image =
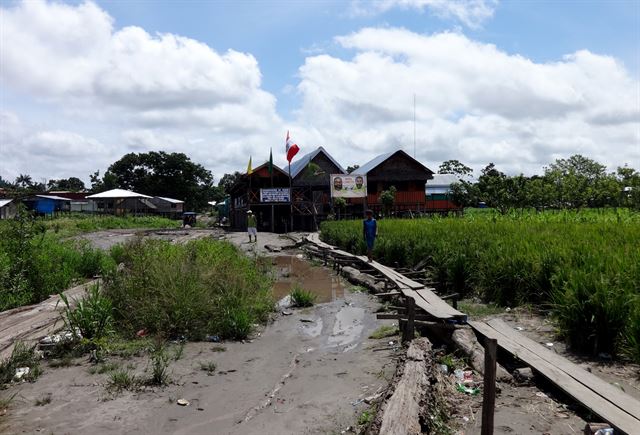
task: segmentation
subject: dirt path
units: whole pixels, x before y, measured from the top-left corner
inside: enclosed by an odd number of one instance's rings
[[[7,393],[17,392],[7,420],[9,433],[100,434],[285,434],[340,433],[356,423],[358,416],[366,406],[363,399],[382,389],[393,372],[395,347],[387,345],[390,339],[372,340],[368,336],[385,321],[376,320],[375,312],[380,303],[371,295],[350,291],[347,283],[343,295],[337,294],[334,300],[303,310],[286,310],[246,343],[188,343],[181,359],[171,362],[172,384],[164,389],[152,389],[140,392],[125,392],[111,399],[105,388],[109,374],[90,374],[86,356],[75,361],[73,366],[55,369],[45,365],[43,375],[34,383],[12,387]],[[265,243],[282,246],[293,244],[290,240],[263,234],[259,245],[244,244],[244,234],[230,234],[229,239],[247,251],[257,250],[263,252]],[[127,360],[113,360],[143,377],[148,364],[146,357]],[[210,376],[200,365],[214,362],[217,370]],[[36,399],[51,396],[51,403],[36,407]],[[190,401],[190,406],[177,406],[178,397]],[[314,267],[330,274],[330,270]],[[331,278],[326,285],[335,285]],[[287,253],[295,257],[298,251]]]

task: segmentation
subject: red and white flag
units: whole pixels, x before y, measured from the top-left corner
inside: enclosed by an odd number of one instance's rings
[[[291,162],[291,161],[298,152],[299,150],[299,146],[291,139],[289,135],[289,131],[287,131],[286,142],[286,157],[289,163]]]

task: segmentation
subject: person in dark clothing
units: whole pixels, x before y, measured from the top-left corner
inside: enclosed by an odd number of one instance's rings
[[[367,255],[369,262],[372,262],[372,252],[374,247],[374,243],[376,238],[378,234],[377,223],[373,216],[373,210],[366,210],[366,218],[363,222],[363,234],[365,241],[367,245]]]

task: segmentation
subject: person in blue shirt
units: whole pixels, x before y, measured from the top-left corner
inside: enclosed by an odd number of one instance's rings
[[[373,217],[373,210],[366,210],[366,218],[363,222],[363,235],[367,245],[367,255],[369,262],[372,262],[372,253],[374,245],[375,240],[378,234],[377,226],[377,222]]]

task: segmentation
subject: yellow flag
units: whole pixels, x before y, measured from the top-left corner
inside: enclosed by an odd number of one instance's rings
[[[252,160],[251,155],[248,164],[247,170],[247,174],[250,175],[253,173],[252,164]]]

